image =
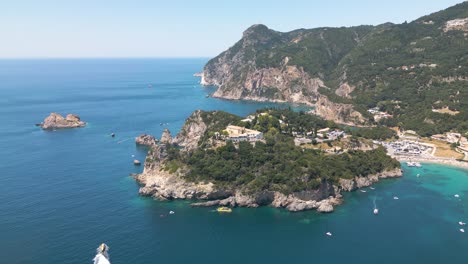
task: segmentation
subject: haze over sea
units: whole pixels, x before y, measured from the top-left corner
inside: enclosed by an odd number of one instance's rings
[[[468,257],[468,233],[460,233],[458,221],[468,222],[468,171],[458,168],[428,164],[419,169],[403,166],[404,178],[381,181],[365,192],[345,193],[345,203],[332,214],[319,214],[312,211],[296,213],[266,207],[257,209],[235,208],[232,214],[219,215],[210,208],[191,208],[188,202],[162,202],[138,196],[138,184],[128,175],[142,170],[132,165],[133,157],[144,161],[146,150],[135,146],[134,137],[142,133],[149,133],[159,137],[166,126],[175,134],[188,116],[196,109],[211,110],[218,109],[241,115],[272,104],[218,100],[204,97],[214,88],[203,88],[192,74],[202,69],[206,59],[61,59],[57,60],[0,60],[0,231],[0,263],[71,264],[91,263],[96,247],[102,242],[109,244],[112,263],[204,263],[430,263],[464,263]],[[85,128],[55,131],[43,131],[33,125],[42,121],[50,112],[75,113],[90,124]],[[380,211],[378,217],[372,214],[374,198]],[[331,238],[324,234],[329,231],[334,234]],[[117,134],[115,138],[108,136],[113,132]]]

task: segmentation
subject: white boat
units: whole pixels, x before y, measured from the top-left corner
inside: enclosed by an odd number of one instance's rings
[[[367,192],[364,190],[360,190],[360,192],[365,193]]]
[[[458,225],[464,226],[462,225],[466,225],[466,223],[461,221],[457,222],[460,224]]]
[[[328,236],[332,236],[332,233],[331,232],[327,232],[326,235]]]
[[[413,163],[415,164],[415,166],[419,168],[423,166],[418,162]]]
[[[394,200],[398,200],[399,198],[396,196],[393,197]]]
[[[169,214],[175,214],[175,212],[174,211],[170,211]]]
[[[96,249],[97,253],[93,260],[94,262],[94,264],[110,264],[108,252],[109,248],[105,243],[103,243]]]
[[[459,198],[460,196],[457,194],[454,195],[455,198]]]
[[[370,187],[371,190],[375,190],[375,188],[374,187]]]
[[[416,177],[419,177],[420,175],[421,174],[417,174]]]
[[[408,167],[415,167],[416,166],[415,162],[408,162],[406,163]]]
[[[460,232],[464,233],[466,231],[464,229],[460,229]]]
[[[379,212],[379,211],[376,207],[373,211],[373,212],[376,216]]]

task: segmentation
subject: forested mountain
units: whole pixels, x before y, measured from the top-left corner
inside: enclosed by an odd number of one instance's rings
[[[418,131],[423,136],[450,130],[464,132],[468,131],[468,2],[464,2],[445,10],[422,17],[409,23],[397,24],[388,23],[376,26],[367,26],[332,28],[300,29],[285,33],[274,31],[263,25],[254,25],[245,31],[241,40],[233,46],[208,62],[203,71],[202,83],[206,85],[215,85],[219,87],[213,96],[231,99],[246,99],[264,101],[282,101],[304,103],[316,106],[318,114],[326,118],[357,124],[373,124],[374,120],[367,110],[374,107],[393,115],[393,118],[383,119],[379,122],[391,126],[397,126]]]

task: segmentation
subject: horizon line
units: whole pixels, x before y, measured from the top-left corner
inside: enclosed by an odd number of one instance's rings
[[[138,56],[130,56],[118,57],[120,56],[112,57],[98,57],[86,56],[84,57],[0,57],[0,60],[43,60],[48,59],[52,60],[57,59],[57,60],[64,59],[207,59],[214,58],[211,56],[177,56],[150,56],[146,57]]]

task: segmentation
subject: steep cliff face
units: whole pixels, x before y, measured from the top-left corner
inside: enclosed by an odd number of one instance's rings
[[[205,133],[207,129],[207,125],[203,119],[201,110],[197,110],[187,119],[180,131],[173,140],[173,143],[185,148],[186,151],[191,151],[197,148],[200,140]]]
[[[270,68],[258,69],[248,72],[244,81],[240,85],[240,89],[217,89],[212,96],[227,99],[240,99],[260,101],[266,101],[287,102],[307,104],[310,105],[316,100],[318,88],[325,86],[319,78],[311,78],[303,69],[296,66],[285,65],[281,68]]]
[[[428,82],[433,76],[439,76],[444,79],[454,75],[463,80],[468,77],[467,56],[468,1],[420,18],[409,23],[396,24],[388,23],[375,26],[368,26],[333,28],[300,29],[289,32],[278,32],[270,29],[263,25],[253,25],[245,31],[241,39],[230,48],[209,61],[205,66],[201,78],[201,84],[217,86],[214,97],[262,101],[291,102],[313,105],[320,96],[325,96],[335,104],[321,104],[323,116],[338,122],[356,125],[364,125],[360,121],[370,122],[361,115],[356,114],[356,108],[366,117],[366,108],[385,105],[385,110],[393,116],[392,124],[401,123],[406,129],[419,130],[422,135],[428,131],[434,132],[434,128],[419,125],[429,116],[434,120],[438,132],[466,127],[466,115],[468,108],[463,102],[467,100],[467,93],[453,94],[463,86],[462,81],[446,82]],[[463,114],[451,120],[442,116],[432,116],[431,111],[434,103],[440,101]],[[347,110],[333,115],[333,109],[323,109],[328,106]],[[329,92],[320,94],[318,88],[326,86]],[[397,101],[402,103],[390,106],[389,102]]]
[[[208,111],[196,110],[191,116],[186,119],[182,128],[173,140],[172,143],[182,147],[184,151],[191,152],[201,145],[205,147],[211,147],[216,143],[209,134],[221,131],[228,125],[236,122],[240,120],[240,117],[221,111]]]
[[[148,153],[145,161],[143,173],[137,175],[135,178],[142,186],[139,191],[140,195],[151,196],[161,200],[184,199],[202,199],[204,200],[219,199],[228,197],[233,193],[215,188],[214,183],[196,183],[185,181],[183,177],[186,171],[183,167],[174,172],[167,171],[164,165],[167,157],[167,149],[166,145],[160,145],[158,146],[154,146]]]
[[[353,125],[357,125],[365,123],[366,119],[362,115],[361,113],[354,110],[352,104],[342,104],[331,102],[327,97],[323,96],[319,96],[319,97],[316,103],[314,112],[319,116],[325,119],[329,120],[333,120],[338,123]]]
[[[232,47],[207,63],[201,77],[201,84],[206,85],[213,85],[219,87],[212,96],[214,97],[237,100],[241,99],[259,101],[287,102],[313,105],[320,95],[318,89],[325,86],[323,79],[348,50],[358,44],[371,28],[366,27],[343,29],[335,29],[329,28],[323,29],[301,30],[285,33],[274,31],[263,25],[254,25],[245,31],[241,40]],[[334,43],[334,39],[337,34],[343,35],[343,41],[339,43]],[[306,68],[303,67],[301,61],[310,59],[313,63]],[[343,88],[350,88],[344,91],[346,97],[353,91],[347,84]],[[341,113],[342,118],[346,118],[345,113]]]

